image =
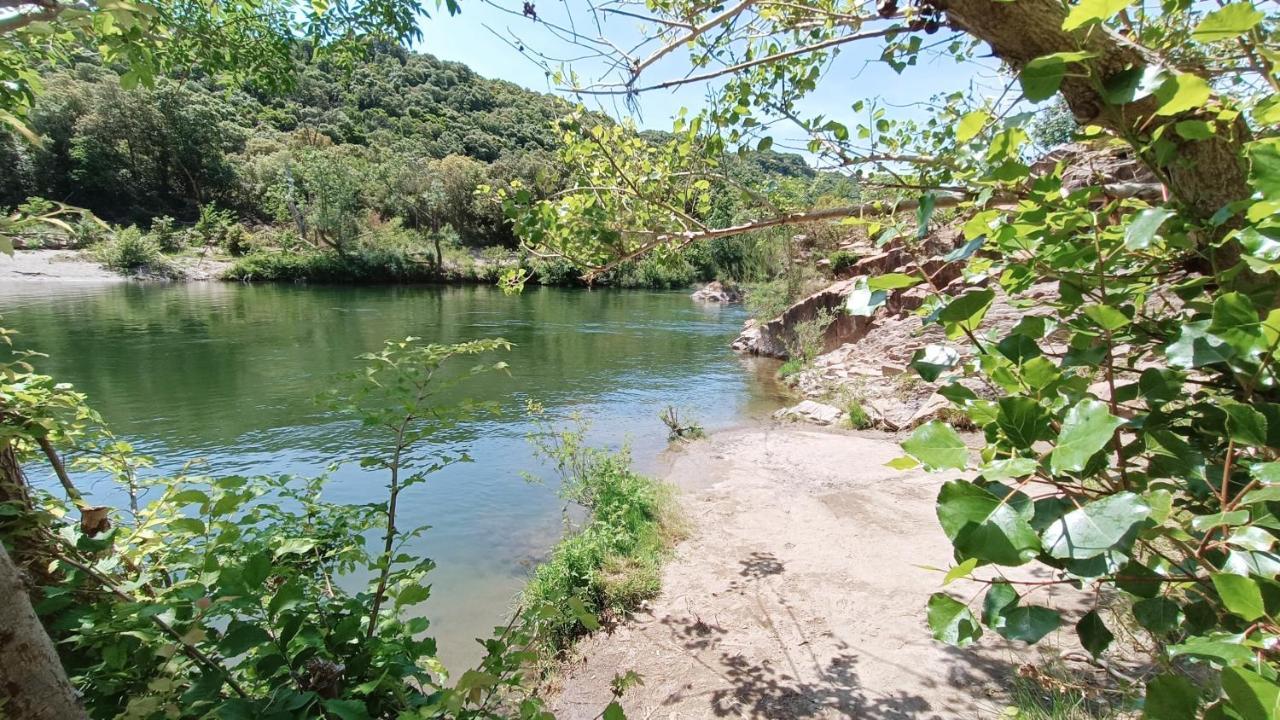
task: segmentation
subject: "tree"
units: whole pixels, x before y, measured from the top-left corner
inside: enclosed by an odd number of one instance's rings
[[[672,137],[657,147],[637,143],[627,131],[572,117],[563,126],[570,190],[539,202],[517,188],[503,194],[519,235],[545,253],[574,259],[593,277],[643,255],[758,230],[821,221],[861,224],[876,237],[929,237],[941,207],[953,208],[960,242],[936,257],[894,245],[913,257],[898,273],[859,279],[847,311],[872,316],[894,293],[925,286],[921,321],[942,326],[949,341],[920,350],[911,366],[982,433],[977,454],[946,422],[930,422],[914,432],[894,466],[973,474],[941,487],[937,516],[957,558],[945,582],[967,581],[986,591],[981,613],[945,591],[932,596],[926,612],[936,638],[964,646],[986,631],[1034,643],[1063,624],[1061,615],[1026,598],[1037,584],[1071,584],[1122,595],[1128,602],[1117,609],[1097,604],[1074,625],[1082,646],[1095,658],[1108,652],[1116,623],[1150,633],[1155,669],[1144,677],[1147,717],[1272,717],[1280,690],[1274,645],[1280,637],[1280,591],[1275,498],[1280,497],[1280,379],[1275,362],[1280,340],[1280,97],[1275,65],[1277,19],[1249,0],[1209,6],[1173,0],[1163,3],[962,0],[792,3],[744,0],[714,7],[683,2],[603,9],[649,22],[648,40],[627,53],[606,41],[565,33],[609,59],[619,75],[588,84],[566,71],[555,76],[571,90],[585,94],[625,95],[714,80],[724,83],[706,111],[677,119]],[[947,94],[926,120],[895,120],[872,98],[851,103],[863,121],[801,116],[797,102],[821,83],[840,82],[825,67],[837,47],[871,41],[883,43],[882,61],[906,72],[930,46],[961,61],[989,50],[1008,70],[1009,86],[997,97]],[[770,148],[778,122],[807,133],[810,151],[835,167],[862,174],[860,203],[797,210],[741,191],[753,214],[725,223],[704,190],[728,147]],[[1158,183],[1065,182],[1063,164],[1033,173],[1022,108],[1057,97],[1072,111],[1082,139],[1103,151],[1125,151],[1140,159]],[[993,329],[983,320],[995,302],[1039,310],[1011,327]],[[692,71],[661,82],[646,78],[687,47]],[[1035,562],[1049,569],[1049,580],[1028,585],[1003,570]],[[1056,298],[1031,293],[1032,286],[1057,288]]]

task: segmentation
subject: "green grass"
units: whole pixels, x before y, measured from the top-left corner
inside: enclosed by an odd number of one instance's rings
[[[681,532],[679,519],[669,487],[632,471],[626,453],[601,453],[594,456],[589,469],[580,476],[574,493],[590,511],[585,525],[557,545],[546,562],[539,566],[522,594],[524,606],[547,608],[542,621],[551,650],[564,650],[589,629],[571,607],[575,600],[603,621],[623,616],[659,593],[662,564]]]
[[[806,365],[803,360],[797,359],[789,359],[782,364],[777,370],[777,374],[780,379],[785,379],[799,373],[805,369]]]
[[[1116,720],[1123,715],[1113,707],[1088,697],[1078,690],[1067,686],[1051,687],[1046,683],[1024,677],[1016,677],[1011,688],[1010,705],[1002,716],[1018,720]]]
[[[869,429],[873,424],[872,419],[859,400],[853,399],[847,405],[846,410],[848,417],[848,423],[854,429]]]

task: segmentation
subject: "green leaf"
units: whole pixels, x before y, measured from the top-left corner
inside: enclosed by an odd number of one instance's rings
[[[580,597],[573,596],[568,599],[568,603],[571,611],[575,617],[588,631],[593,632],[597,631],[600,626],[599,621],[596,615],[588,610]]]
[[[910,366],[926,381],[933,382],[944,372],[956,366],[960,359],[959,353],[952,347],[936,344],[929,344],[914,353]]]
[[[1179,73],[1168,78],[1156,91],[1156,95],[1161,104],[1155,114],[1160,115],[1173,115],[1200,108],[1211,98],[1212,90],[1206,81],[1195,75],[1187,73]]]
[[[1280,197],[1280,140],[1272,138],[1249,143],[1246,147],[1250,161],[1249,184],[1266,198],[1272,199]]]
[[[1226,341],[1209,331],[1210,323],[1209,319],[1183,323],[1178,339],[1164,349],[1170,364],[1176,367],[1187,368],[1194,368],[1226,361],[1231,358],[1232,352]]]
[[[169,527],[172,531],[185,533],[193,535],[203,535],[205,531],[205,525],[202,520],[195,518],[186,518],[185,517],[172,520],[168,523]]]
[[[1244,720],[1276,720],[1280,715],[1280,685],[1248,669],[1237,667],[1227,667],[1223,669],[1221,678],[1223,688],[1231,702],[1232,709]]]
[[[1210,660],[1227,664],[1241,664],[1250,662],[1254,659],[1253,650],[1241,644],[1240,636],[1216,636],[1214,637],[1193,637],[1182,643],[1167,647],[1169,657],[1187,656]],[[1178,619],[1176,616],[1173,624],[1169,629],[1176,628]],[[1156,598],[1165,602],[1172,602],[1160,598]],[[1135,606],[1135,616],[1137,613],[1137,606]]]
[[[1165,208],[1147,208],[1133,215],[1126,226],[1124,243],[1126,248],[1131,250],[1144,249],[1150,246],[1160,227],[1164,222],[1176,214],[1173,210]]]
[[[1213,583],[1227,610],[1247,621],[1254,621],[1265,614],[1265,608],[1260,589],[1257,583],[1247,576],[1222,573],[1212,575]]]
[[[406,587],[397,594],[395,598],[395,608],[399,608],[420,603],[428,599],[431,593],[431,586],[423,584],[414,584]]]
[[[962,143],[966,142],[974,138],[983,129],[990,118],[990,114],[984,110],[975,110],[967,113],[962,117],[956,127],[956,140]]]
[[[324,707],[326,711],[335,715],[342,720],[370,720],[371,717],[364,702],[357,700],[329,699],[324,702]]]
[[[946,482],[939,492],[936,508],[938,518],[944,532],[955,548],[958,557],[975,558],[981,562],[1012,566],[1025,564],[1040,551],[1040,541],[1027,516],[989,491],[965,480]]]
[[[1114,636],[1102,620],[1096,610],[1091,610],[1082,617],[1076,624],[1076,630],[1082,646],[1096,658],[1102,655],[1114,639]]]
[[[1177,628],[1181,622],[1182,614],[1180,606],[1175,602],[1164,597],[1157,597],[1137,601],[1133,607],[1133,613],[1135,618],[1142,627],[1154,633],[1161,634],[1167,633]]]
[[[1176,123],[1174,127],[1178,135],[1189,140],[1205,140],[1215,136],[1215,126],[1205,121],[1199,120],[1184,120]]]
[[[994,299],[994,292],[990,290],[975,290],[967,293],[953,300],[938,313],[939,322],[956,324],[965,329],[971,331],[976,329],[989,308]]]
[[[984,466],[980,472],[981,476],[988,481],[997,481],[1007,479],[1025,477],[1034,473],[1040,464],[1032,458],[1017,457],[992,461]]]
[[[925,467],[932,470],[945,469],[964,469],[968,461],[968,450],[959,436],[948,424],[938,421],[932,421],[917,428],[909,439],[900,444],[905,451],[921,462]]]
[[[293,554],[300,555],[310,552],[314,548],[316,544],[314,540],[303,538],[292,538],[283,541],[274,551],[274,556],[277,560],[281,556]]]
[[[1226,426],[1229,437],[1238,443],[1253,447],[1267,447],[1267,417],[1248,405],[1236,402],[1223,402],[1220,407],[1227,415]]]
[[[1004,614],[1009,610],[1016,607],[1019,598],[1018,594],[1008,581],[998,580],[991,584],[984,599],[982,618],[983,623],[992,628],[998,630],[1004,622]]]
[[[303,599],[303,589],[300,581],[296,578],[288,581],[279,587],[268,605],[268,613],[273,618],[280,613],[300,605]]]
[[[1004,622],[997,632],[1008,640],[1019,640],[1032,645],[1060,626],[1062,618],[1058,612],[1040,606],[1020,606],[1003,613]]]
[[[236,620],[231,623],[223,637],[218,641],[218,649],[225,657],[234,657],[242,654],[256,647],[271,645],[271,637],[264,629],[257,625]]]
[[[602,720],[626,720],[626,716],[624,710],[618,702],[614,701],[609,704],[605,709],[602,716]]]
[[[945,586],[958,579],[968,577],[978,565],[978,560],[975,558],[970,558],[957,565],[947,572],[942,583]]]
[[[1166,76],[1165,71],[1156,65],[1135,66],[1115,73],[1106,79],[1103,84],[1103,94],[1105,101],[1113,105],[1124,105],[1147,97],[1154,93],[1163,82]]]
[[[1199,42],[1213,42],[1234,38],[1247,32],[1260,23],[1265,17],[1263,13],[1257,10],[1248,2],[1237,2],[1225,6],[1206,15],[1192,32],[1192,38]]]
[[[1163,674],[1157,676],[1147,683],[1145,696],[1143,716],[1144,720],[1195,720],[1200,701],[1198,689],[1191,681],[1180,675]]]
[[[885,463],[886,466],[896,470],[909,470],[920,466],[919,462],[913,458],[906,456],[902,456],[891,460]]]
[[[855,280],[846,301],[846,308],[851,315],[865,317],[873,316],[876,309],[884,304],[887,299],[886,291],[870,289],[868,278],[860,277]]]
[[[1151,513],[1150,507],[1137,495],[1131,492],[1120,492],[1091,502],[1066,514],[1049,525],[1041,536],[1043,547],[1054,558],[1078,560],[1092,558],[1117,549],[1123,552],[1131,534]]]
[[[997,425],[1013,445],[1020,450],[1030,449],[1035,443],[1046,438],[1049,431],[1047,412],[1036,400],[1025,396],[1010,396],[999,399],[998,406]]]
[[[1083,0],[1072,8],[1061,26],[1063,30],[1072,31],[1090,23],[1108,20],[1130,4],[1130,0]]]
[[[756,150],[759,152],[765,152],[771,149],[774,142],[772,136],[767,136],[760,139],[757,145]]]
[[[868,278],[868,287],[872,290],[888,290],[912,287],[924,281],[923,279],[917,276],[899,273],[889,273]]]
[[[1127,326],[1130,322],[1130,318],[1120,310],[1110,305],[1091,304],[1081,308],[1084,314],[1105,330],[1114,331]]]
[[[1124,424],[1124,420],[1110,414],[1106,404],[1094,399],[1083,399],[1068,411],[1062,424],[1056,446],[1052,452],[1050,462],[1052,471],[1056,474],[1066,472],[1076,472],[1082,470],[1090,458],[1109,443],[1115,430]]]
[[[967,646],[981,637],[982,630],[968,607],[943,593],[934,593],[928,601],[927,612],[928,623],[934,638],[947,644],[959,647]]]

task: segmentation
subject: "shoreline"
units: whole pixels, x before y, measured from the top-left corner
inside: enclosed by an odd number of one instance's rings
[[[705,439],[662,453],[660,480],[674,485],[691,530],[663,567],[661,594],[629,619],[579,641],[555,678],[551,708],[562,720],[590,720],[611,700],[613,677],[634,670],[644,681],[620,699],[629,717],[683,718],[999,717],[1020,665],[1040,659],[1052,644],[1031,649],[988,632],[973,646],[959,650],[934,641],[926,624],[927,596],[942,589],[942,569],[951,566],[951,549],[934,515],[935,496],[948,475],[894,471],[883,464],[901,455],[894,434],[765,421],[716,431]],[[1079,612],[1085,597],[1056,587],[1039,598],[1070,616]],[[966,601],[976,590],[959,581],[945,589]],[[1057,645],[1072,646],[1066,630]]]

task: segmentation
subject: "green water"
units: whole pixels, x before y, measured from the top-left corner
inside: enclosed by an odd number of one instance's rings
[[[502,618],[530,570],[562,533],[562,506],[552,486],[526,483],[520,471],[539,471],[524,437],[531,429],[523,412],[525,399],[536,399],[558,418],[578,410],[592,420],[594,440],[611,444],[629,441],[640,468],[651,467],[667,440],[656,414],[669,403],[690,409],[711,430],[765,414],[777,405],[776,388],[767,381],[773,369],[738,357],[726,348],[744,319],[741,309],[698,305],[682,293],[532,289],[512,298],[488,287],[339,288],[218,284],[150,285],[20,282],[0,285],[2,325],[18,330],[21,345],[48,354],[37,367],[82,389],[115,432],[158,460],[156,474],[175,470],[191,460],[203,460],[206,474],[319,474],[331,461],[359,456],[362,444],[377,441],[348,419],[326,414],[313,400],[338,374],[358,367],[355,355],[378,348],[384,339],[412,335],[444,343],[501,335],[517,345],[506,357],[511,377],[489,376],[465,388],[466,397],[499,402],[504,412],[449,436],[450,449],[467,448],[477,462],[453,466],[401,496],[408,522],[433,526],[414,550],[437,560],[433,596],[425,606],[446,663],[456,669],[480,656],[474,638],[487,635]],[[356,502],[383,496],[382,479],[347,464],[334,473],[329,499]],[[87,479],[91,492],[111,493],[101,480]]]

